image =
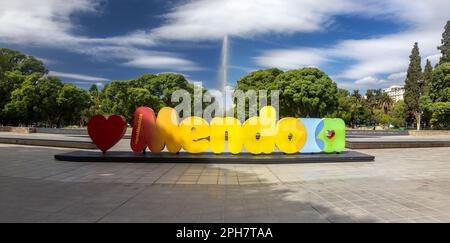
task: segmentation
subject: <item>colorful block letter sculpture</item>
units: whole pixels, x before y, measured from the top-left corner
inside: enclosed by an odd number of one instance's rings
[[[162,108],[156,117],[152,109],[145,107],[138,108],[135,113],[131,143],[131,147],[134,152],[142,152],[147,147],[153,152],[160,152],[165,148],[172,153],[177,153],[182,149],[189,153],[200,153],[210,151],[216,154],[222,153],[227,149],[232,154],[240,154],[244,148],[248,152],[254,154],[270,154],[277,149],[285,154],[330,152],[342,152],[345,148],[345,124],[341,119],[293,118],[289,117],[276,121],[276,113],[274,107],[267,106],[262,108],[258,116],[249,118],[243,123],[232,117],[215,117],[209,123],[201,117],[191,116],[179,122],[176,111],[169,107]]]
[[[286,154],[302,153],[339,152],[345,150],[345,124],[342,119],[328,118],[321,119],[313,118],[296,118],[288,117],[277,121],[275,108],[267,105],[260,110],[259,116],[249,118],[243,123],[232,117],[215,117],[209,123],[201,117],[192,116],[179,121],[175,109],[168,107],[162,108],[156,117],[154,110],[147,107],[140,107],[135,111],[130,145],[133,152],[143,152],[147,148],[154,153],[158,153],[165,149],[172,153],[178,153],[182,149],[189,153],[202,153],[210,150],[216,154],[222,153],[227,149],[232,154],[240,154],[243,149],[252,154],[271,154],[277,149]],[[91,118],[88,124],[89,135],[100,150],[105,152],[117,143],[123,136],[126,130],[126,122],[122,116],[114,116],[106,117],[98,115]]]

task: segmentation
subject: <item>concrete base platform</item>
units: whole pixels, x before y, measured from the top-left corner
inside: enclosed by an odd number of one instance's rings
[[[55,155],[55,160],[79,162],[131,162],[154,163],[220,163],[243,164],[251,163],[262,164],[304,163],[319,163],[342,162],[366,162],[375,160],[374,156],[354,151],[345,151],[338,154],[332,153],[328,154],[324,153],[314,154],[301,154],[287,155],[280,153],[275,153],[268,155],[253,155],[246,153],[236,155],[228,154],[229,153],[217,155],[212,153],[196,154],[181,153],[177,154],[172,154],[167,152],[159,153],[150,153],[142,154],[130,152],[111,151],[104,154],[100,152],[82,151],[75,151],[67,153]]]
[[[34,146],[60,147],[68,148],[89,149],[96,149],[96,147],[92,142],[84,141],[76,141],[56,139],[50,139],[28,138],[12,138],[0,137],[0,143],[9,144],[29,145]]]
[[[346,141],[346,148],[355,149],[378,149],[399,148],[415,148],[438,147],[450,147],[450,141]]]

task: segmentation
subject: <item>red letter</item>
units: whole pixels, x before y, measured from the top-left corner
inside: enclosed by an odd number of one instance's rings
[[[151,108],[145,107],[139,107],[135,112],[134,117],[132,133],[131,142],[131,147],[134,152],[143,152],[147,146],[152,150],[152,137],[156,129],[156,117],[154,112]]]

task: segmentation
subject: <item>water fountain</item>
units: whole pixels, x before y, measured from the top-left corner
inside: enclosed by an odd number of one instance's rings
[[[221,63],[219,77],[219,82],[220,86],[219,88],[222,93],[225,94],[227,85],[228,73],[229,50],[229,42],[228,35],[225,35],[223,39],[222,49],[221,56]]]
[[[227,90],[228,78],[228,73],[229,51],[229,39],[228,35],[225,35],[223,39],[222,45],[221,58],[221,62],[219,70],[219,86],[218,88],[222,95],[222,99],[220,102],[220,106],[225,112],[231,105],[231,94],[228,94]]]

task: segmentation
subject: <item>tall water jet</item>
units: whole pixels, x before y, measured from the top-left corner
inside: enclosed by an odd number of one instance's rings
[[[227,96],[226,92],[227,92],[228,71],[229,51],[229,42],[228,35],[225,35],[223,39],[222,49],[221,56],[221,62],[219,74],[219,89],[222,93],[223,102],[222,104],[222,108],[226,110],[228,104],[227,103]]]

